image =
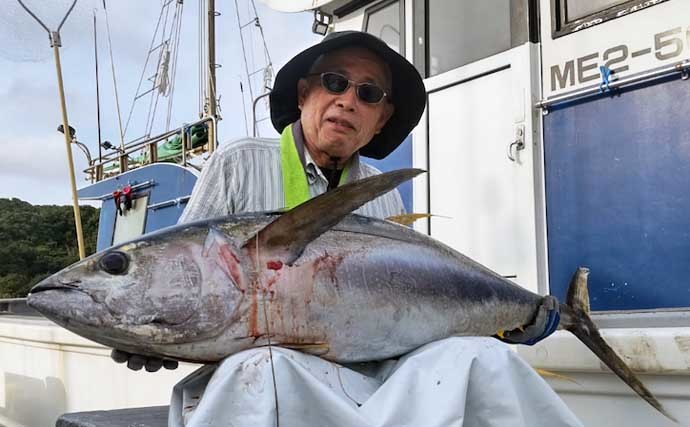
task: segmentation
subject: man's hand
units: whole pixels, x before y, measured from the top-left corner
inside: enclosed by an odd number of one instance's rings
[[[532,345],[547,337],[557,329],[560,320],[559,307],[557,299],[551,296],[545,296],[543,299],[533,323],[522,328],[510,331],[506,331],[499,339],[510,344],[519,344]]]
[[[151,357],[129,353],[115,349],[113,349],[111,353],[111,358],[117,363],[126,363],[128,368],[135,371],[139,371],[143,368],[149,372],[156,372],[162,367],[171,370],[178,368],[178,362],[174,360]]]

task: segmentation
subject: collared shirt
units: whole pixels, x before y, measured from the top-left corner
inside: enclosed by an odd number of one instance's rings
[[[180,218],[178,223],[223,216],[235,213],[277,210],[284,208],[284,199],[279,139],[243,138],[223,145],[216,150],[205,165],[193,191],[192,196]],[[297,149],[305,169],[310,195],[314,197],[327,191],[328,181],[313,160],[304,146],[301,128],[297,121],[293,135]],[[382,218],[401,214],[405,212],[399,192],[394,190],[364,205],[355,212],[363,215]],[[360,161],[360,156],[356,152],[352,157],[346,183],[381,173],[377,169]]]

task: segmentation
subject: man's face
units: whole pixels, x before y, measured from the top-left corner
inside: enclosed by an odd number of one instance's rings
[[[310,71],[317,75],[302,79],[298,82],[298,102],[301,112],[300,117],[307,147],[317,164],[327,167],[331,166],[330,158],[338,156],[340,165],[371,140],[383,127],[393,112],[393,106],[385,98],[377,104],[366,103],[357,97],[355,85],[351,84],[345,92],[340,94],[331,93],[322,87],[318,74],[325,72],[336,72],[357,83],[374,83],[390,94],[389,70],[377,55],[366,49],[358,47],[352,47],[330,52],[319,60]]]

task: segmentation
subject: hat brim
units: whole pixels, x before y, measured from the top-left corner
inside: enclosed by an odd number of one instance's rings
[[[370,50],[378,55],[390,68],[392,76],[392,97],[391,101],[394,106],[394,113],[379,133],[375,135],[367,145],[360,149],[360,154],[375,159],[382,159],[395,150],[418,123],[424,110],[426,102],[426,93],[422,79],[414,66],[380,39],[368,33],[356,31],[332,33],[319,43],[303,51],[290,60],[276,75],[274,87],[270,95],[271,120],[274,127],[280,134],[286,126],[300,119],[297,89],[299,79],[307,75],[314,61],[325,53],[345,47],[360,46]]]

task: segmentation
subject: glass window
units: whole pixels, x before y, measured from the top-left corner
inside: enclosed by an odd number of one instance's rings
[[[393,49],[402,54],[402,45],[401,40],[403,40],[400,22],[401,13],[399,0],[392,2],[383,2],[366,11],[365,31],[378,37],[384,41]]]
[[[656,5],[669,0],[659,0],[642,2],[639,0],[552,0],[552,37],[555,38],[592,27],[613,19],[615,19]]]
[[[511,1],[503,0],[434,0],[427,3],[428,24],[427,59],[428,76],[432,76],[492,55],[507,50],[511,47]]]
[[[624,3],[629,0],[565,0],[566,16],[568,22],[602,11],[612,6]]]
[[[115,214],[115,224],[112,245],[115,245],[136,238],[144,233],[148,208],[149,195],[144,195],[133,200],[132,208],[126,211],[121,215]]]

